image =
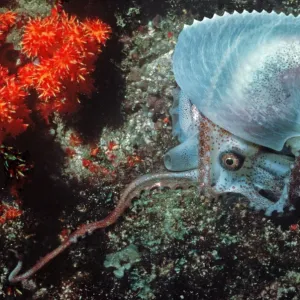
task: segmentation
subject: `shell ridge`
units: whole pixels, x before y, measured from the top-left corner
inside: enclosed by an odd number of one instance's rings
[[[293,135],[300,131],[300,114],[291,111],[291,108],[299,107],[300,103],[296,102],[300,95],[297,89],[300,83],[300,18],[282,13],[262,11],[249,12],[245,10],[241,13],[236,11],[232,13],[225,12],[223,16],[214,14],[212,18],[206,18],[200,22],[195,20],[192,25],[185,26],[178,39],[173,58],[173,68],[176,81],[182,90],[197,108],[213,122],[236,135],[258,144],[280,150],[284,137]],[[286,80],[289,85],[284,85],[283,76],[291,76]],[[273,125],[274,117],[278,119],[277,124]],[[278,137],[279,142],[274,140],[274,136]],[[261,131],[262,126],[266,129]]]
[[[238,47],[243,41],[244,31],[247,26],[251,23],[255,22],[255,18],[251,18],[248,20],[246,20],[246,23],[244,27],[242,27],[236,26],[236,31],[237,35],[232,34],[232,40],[228,40],[227,47],[223,50],[224,56],[223,54],[223,59],[220,60],[220,64],[218,72],[215,72],[215,73],[212,77],[211,81],[212,85],[212,92],[215,87],[219,81],[223,71],[227,66],[232,55],[233,56],[238,57],[240,53],[237,53]],[[227,26],[230,25],[228,20],[227,21],[223,23]],[[212,100],[213,96],[212,93],[208,100]],[[215,43],[215,50],[218,46],[218,43]],[[221,28],[218,33],[221,34],[222,30]],[[242,17],[245,18],[244,14]],[[240,16],[235,15],[238,17]]]

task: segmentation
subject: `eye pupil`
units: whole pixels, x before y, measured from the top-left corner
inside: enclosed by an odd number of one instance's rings
[[[230,171],[235,171],[239,170],[242,166],[244,162],[244,157],[243,157],[239,154],[232,152],[223,152],[220,156],[220,162],[223,167],[224,168]]]
[[[227,158],[226,160],[226,164],[230,166],[233,165],[234,162],[232,158]]]

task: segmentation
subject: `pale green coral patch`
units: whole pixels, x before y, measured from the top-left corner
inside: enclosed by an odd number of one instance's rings
[[[15,9],[15,12],[25,14],[29,16],[37,16],[37,15],[41,16],[45,16],[49,15],[50,11],[51,11],[52,5],[45,0],[16,0],[17,4],[18,4],[18,8]]]
[[[107,255],[105,261],[104,260],[104,265],[107,269],[111,267],[115,268],[114,273],[117,278],[121,278],[124,276],[124,272],[132,267],[133,264],[140,261],[140,255],[136,246],[132,244],[120,251]]]

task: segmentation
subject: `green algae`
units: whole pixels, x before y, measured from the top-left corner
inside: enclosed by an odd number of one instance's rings
[[[129,246],[125,248],[120,251],[110,254],[106,255],[106,258],[104,262],[104,267],[108,268],[112,267],[115,268],[114,273],[117,278],[121,278],[123,277],[126,270],[130,270],[133,264],[139,261],[140,261],[140,256],[137,247],[134,245],[129,245]]]

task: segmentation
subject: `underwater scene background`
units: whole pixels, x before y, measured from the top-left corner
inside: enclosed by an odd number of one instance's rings
[[[79,237],[71,235],[80,225],[102,220],[114,210],[123,191],[132,181],[144,174],[164,172],[164,154],[179,143],[172,133],[172,120],[170,114],[176,85],[172,68],[172,54],[183,26],[213,15],[254,10],[298,15],[300,8],[299,0],[281,1],[126,0],[72,0],[59,2],[47,0],[0,0],[0,122],[1,126],[0,173],[0,299],[232,299],[300,299],[299,211],[298,196],[298,165],[294,168],[293,199],[294,210],[268,216],[249,207],[250,200],[239,194],[225,194],[218,197],[199,193],[199,187],[188,184],[171,188],[150,188],[139,194],[132,195],[132,203],[114,224],[107,221],[101,230],[90,229]],[[30,269],[41,257],[67,242],[66,250],[27,278],[13,282],[18,275],[13,271],[19,260],[24,262],[20,274]]]

